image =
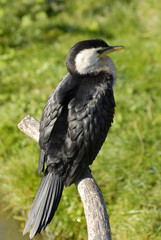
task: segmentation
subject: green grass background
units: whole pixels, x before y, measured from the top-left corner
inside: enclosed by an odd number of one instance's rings
[[[94,176],[104,196],[110,220],[113,240],[161,240],[161,98],[161,1],[157,0],[88,0],[51,1],[35,0],[0,0],[0,7],[0,189],[5,208],[12,210],[13,217],[21,221],[22,229],[27,218],[27,214],[33,200],[41,178],[37,172],[39,149],[38,144],[21,133],[17,128],[17,123],[28,114],[32,115],[39,120],[48,97],[61,79],[67,72],[65,64],[66,55],[73,44],[81,40],[99,38],[106,40],[111,45],[124,45],[126,49],[120,52],[112,53],[111,56],[115,63],[118,70],[118,79],[115,87],[116,111],[114,122],[104,145],[91,168]],[[74,185],[64,190],[62,199],[54,219],[47,228],[44,239],[87,239],[86,224],[82,205],[76,189]]]

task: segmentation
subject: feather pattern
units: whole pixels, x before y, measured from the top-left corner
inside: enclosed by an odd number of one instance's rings
[[[66,75],[50,97],[46,105],[42,116],[40,128],[40,145],[39,172],[43,171],[45,162],[53,167],[55,172],[63,177],[64,184],[68,186],[75,182],[85,170],[92,163],[99,151],[104,141],[113,120],[115,103],[113,95],[112,84],[114,80],[112,75],[106,74],[101,72],[99,75],[88,77],[88,81],[85,77],[83,78],[77,79],[69,74]]]
[[[108,131],[110,127],[113,120],[114,112],[115,101],[114,100],[112,87],[103,78],[101,83],[96,81],[92,79],[92,82],[83,82],[82,84],[88,93],[84,92],[84,93],[80,95],[81,89],[78,89],[75,99],[76,100],[72,99],[72,104],[69,103],[68,114],[68,126],[67,136],[65,142],[65,151],[67,158],[67,162],[68,170],[65,181],[65,185],[68,186],[77,180],[87,167],[92,163],[105,140]]]

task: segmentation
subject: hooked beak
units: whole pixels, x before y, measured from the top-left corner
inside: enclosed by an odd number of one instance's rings
[[[117,51],[124,49],[124,47],[122,46],[109,46],[101,51],[103,52],[99,54],[98,57],[100,58],[112,52]]]

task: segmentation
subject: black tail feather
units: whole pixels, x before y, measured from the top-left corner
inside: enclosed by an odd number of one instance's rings
[[[51,173],[47,173],[49,174],[44,174],[40,184],[34,201],[29,212],[28,219],[23,234],[26,234],[29,230],[31,227],[30,238],[31,238],[38,233],[40,233],[46,228],[47,224],[49,224],[53,217],[58,206],[62,193],[64,184],[63,183],[62,178],[58,176]]]

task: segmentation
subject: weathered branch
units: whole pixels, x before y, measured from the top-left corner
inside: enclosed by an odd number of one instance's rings
[[[89,170],[87,170],[82,176],[77,183],[75,183],[82,201],[86,218],[87,223],[88,235],[88,240],[111,240],[111,236],[110,227],[109,223],[108,216],[103,198],[102,194],[99,188]],[[38,142],[39,138],[39,124],[38,120],[28,115],[18,124],[18,128],[24,133],[30,137],[37,142]]]

